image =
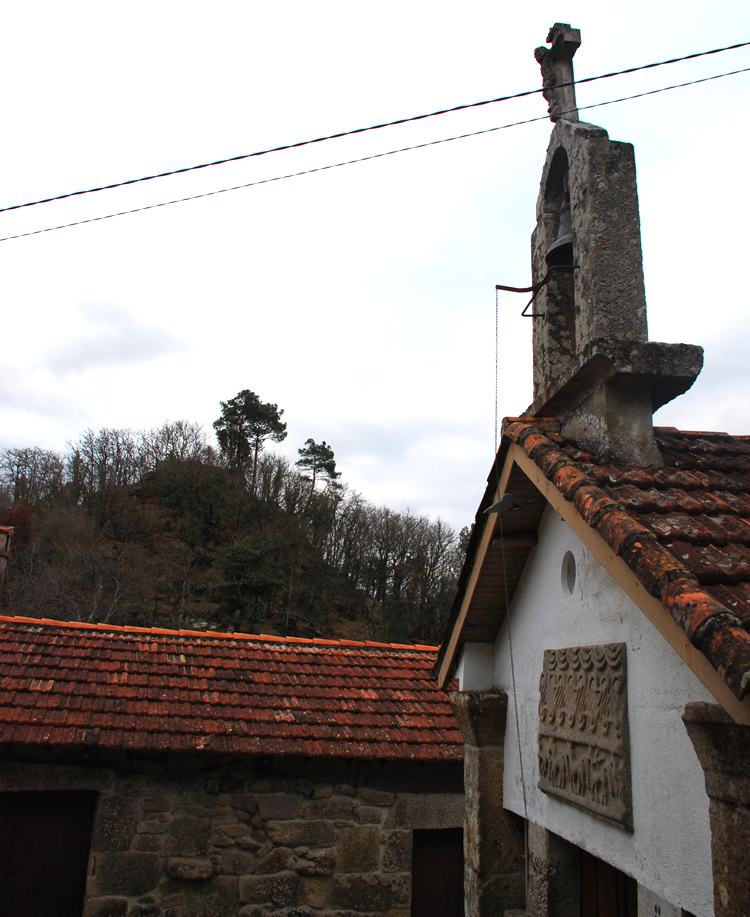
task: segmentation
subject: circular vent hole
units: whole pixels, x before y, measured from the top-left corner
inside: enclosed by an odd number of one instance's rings
[[[562,564],[561,577],[561,582],[564,593],[572,594],[574,590],[576,582],[576,563],[575,558],[572,552],[568,551],[564,556]]]

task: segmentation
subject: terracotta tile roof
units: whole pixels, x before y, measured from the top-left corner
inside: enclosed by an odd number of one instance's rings
[[[98,746],[106,749],[211,751],[248,754],[461,761],[463,743],[448,700],[430,678],[436,647],[271,637],[80,624],[0,616],[0,742],[52,746]]]
[[[656,440],[665,461],[664,469],[603,465],[556,434],[519,420],[506,427],[505,435],[520,446],[561,493],[637,575],[650,594],[659,599],[698,650],[702,652],[740,700],[750,692],[750,437],[716,433],[680,432],[673,428],[655,428]]]

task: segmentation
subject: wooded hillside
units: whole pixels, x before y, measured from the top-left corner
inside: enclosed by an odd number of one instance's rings
[[[280,411],[246,391],[222,406],[222,417],[214,424],[220,448],[214,449],[199,425],[182,421],[139,433],[117,429],[88,430],[61,453],[35,448],[0,450],[0,524],[16,526],[0,609],[4,614],[133,625],[425,643],[438,642],[454,594],[460,551],[455,533],[441,521],[375,506],[340,482],[331,446],[308,439],[295,466],[265,448],[266,438],[281,440],[286,434]],[[243,426],[236,413],[263,414],[271,429]]]

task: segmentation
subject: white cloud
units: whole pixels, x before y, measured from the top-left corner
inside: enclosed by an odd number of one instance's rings
[[[135,366],[165,355],[185,350],[185,344],[174,334],[155,325],[148,324],[120,307],[107,304],[87,304],[79,308],[82,327],[75,336],[62,341],[51,349],[45,361],[47,369],[55,376],[84,373],[93,368],[110,368],[118,366]]]

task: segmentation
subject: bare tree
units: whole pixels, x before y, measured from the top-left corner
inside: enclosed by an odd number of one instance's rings
[[[75,496],[91,514],[97,506],[101,522],[108,517],[113,489],[135,483],[139,478],[140,466],[136,440],[131,430],[102,428],[97,434],[89,428],[76,442],[68,442],[67,471]]]
[[[11,448],[0,450],[0,485],[7,489],[11,502],[15,505],[22,501],[34,505],[60,492],[64,483],[64,459],[59,453],[37,447],[15,449]]]
[[[212,449],[201,424],[185,420],[167,421],[160,427],[142,431],[137,436],[137,451],[140,476],[155,469],[158,463],[171,459],[183,461],[195,460],[210,461],[214,458]]]

